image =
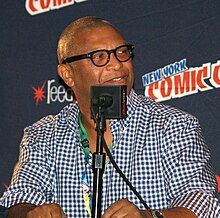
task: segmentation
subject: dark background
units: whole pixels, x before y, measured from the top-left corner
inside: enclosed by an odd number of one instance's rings
[[[185,58],[189,68],[201,67],[205,63],[213,64],[220,60],[220,45],[219,41],[220,31],[220,4],[219,0],[133,0],[88,0],[57,9],[34,15],[29,14],[25,7],[26,1],[17,1],[9,0],[1,2],[0,11],[0,65],[0,80],[1,84],[0,99],[1,103],[0,112],[0,195],[5,189],[5,185],[9,185],[13,168],[18,159],[20,141],[22,137],[24,127],[30,125],[45,115],[58,113],[60,109],[70,102],[66,99],[63,103],[62,84],[57,75],[56,45],[60,34],[66,26],[79,17],[90,15],[96,15],[109,20],[121,30],[128,42],[135,44],[135,56],[134,60],[135,70],[135,88],[138,93],[144,94],[144,87],[142,83],[142,76],[150,72]],[[212,154],[212,162],[216,175],[220,175],[220,96],[220,89],[215,87],[211,90],[165,101],[163,103],[175,106],[192,114],[199,118],[203,132]],[[45,85],[42,90],[46,96],[36,103],[33,87],[37,89],[43,86],[45,81]],[[34,2],[36,8],[40,9],[40,3],[54,3],[50,0],[30,0],[26,2]],[[62,93],[58,96],[52,93],[48,96],[48,90],[54,92],[58,89]],[[48,88],[51,81],[53,88]]]

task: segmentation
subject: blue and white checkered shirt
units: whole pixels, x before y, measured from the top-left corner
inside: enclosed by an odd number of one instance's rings
[[[128,98],[128,115],[127,119],[111,120],[110,125],[113,136],[113,147],[112,154],[117,164],[147,203],[151,209],[165,209],[173,207],[185,207],[193,211],[200,218],[213,218],[220,217],[220,212],[218,201],[215,197],[216,185],[215,176],[209,164],[210,154],[202,136],[197,119],[188,114],[170,107],[155,102],[147,97],[139,96],[132,90]],[[84,155],[80,140],[78,120],[79,108],[77,104],[71,104],[63,109],[58,115],[45,117],[31,126],[25,129],[23,139],[20,146],[20,157],[13,174],[11,185],[0,200],[0,204],[9,207],[15,204],[26,202],[37,205],[54,202],[60,204],[62,208],[69,218],[84,218],[89,217],[84,201],[81,183],[82,174],[85,170]],[[109,162],[106,167],[103,180],[102,207],[102,213],[112,203],[123,198],[127,198],[143,210],[143,206]],[[87,171],[88,180],[92,188],[93,173],[91,168],[88,164]]]

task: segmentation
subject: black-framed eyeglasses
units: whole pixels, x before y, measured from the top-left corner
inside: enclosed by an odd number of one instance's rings
[[[111,50],[105,50],[105,49],[93,51],[89,53],[70,57],[63,60],[62,63],[63,64],[70,63],[83,59],[89,58],[95,66],[100,67],[105,66],[110,60],[110,56],[113,52],[116,58],[119,62],[124,62],[128,61],[132,56],[133,58],[133,53],[134,45],[132,44],[128,44],[126,45],[122,45]]]

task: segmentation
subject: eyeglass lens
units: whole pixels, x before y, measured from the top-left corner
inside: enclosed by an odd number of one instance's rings
[[[106,51],[108,50],[97,51],[93,53],[91,58],[92,58],[93,63],[98,66],[103,66],[107,64],[109,62],[110,58],[110,54],[113,52],[118,61],[123,62],[128,61],[132,54],[131,50],[132,50],[131,46],[129,45],[124,45],[119,47],[114,50]]]

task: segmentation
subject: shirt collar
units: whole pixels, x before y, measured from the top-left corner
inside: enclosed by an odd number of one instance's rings
[[[112,119],[110,122],[110,127],[113,134],[115,130],[119,128],[122,129],[129,125],[132,115],[133,117],[134,110],[135,112],[140,105],[141,104],[140,99],[140,98],[134,90],[135,89],[131,89],[131,91],[127,97],[127,118],[121,119]],[[78,124],[76,124],[78,120],[79,108],[79,106],[77,102],[75,102],[64,108],[65,113],[66,111],[67,117],[67,122],[70,128],[74,131],[76,130],[76,126],[78,126]],[[142,100],[144,100],[146,104],[146,100],[147,101],[151,102],[152,101],[144,96]],[[146,113],[149,109],[148,106],[147,108],[146,106]]]

